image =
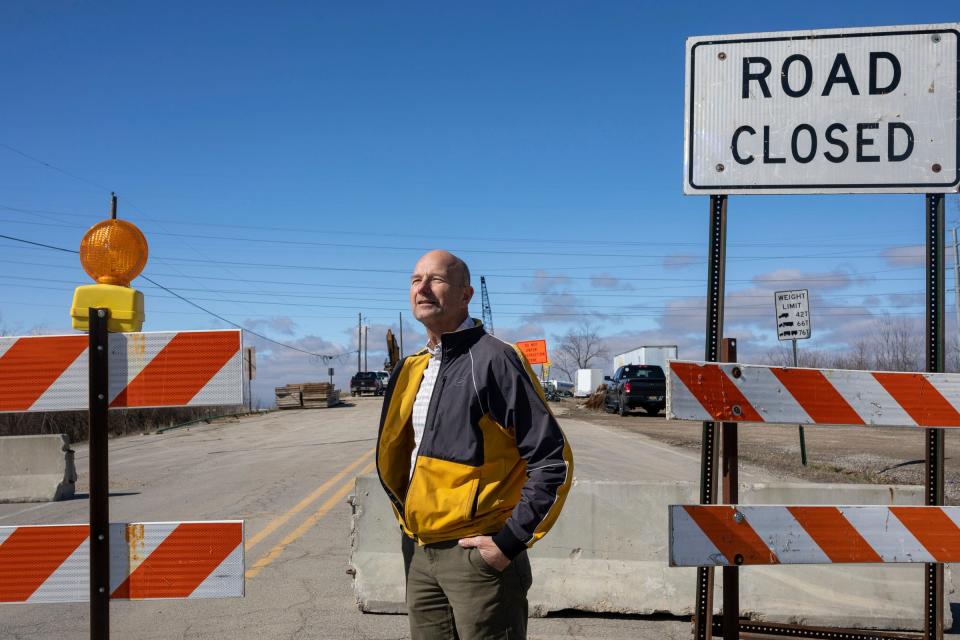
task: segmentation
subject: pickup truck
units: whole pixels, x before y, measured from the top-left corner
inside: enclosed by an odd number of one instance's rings
[[[386,388],[377,372],[372,371],[366,372],[359,372],[352,377],[350,381],[350,388],[351,396],[361,396],[365,393],[367,393],[379,396],[384,394]]]
[[[651,415],[655,415],[665,408],[666,383],[663,369],[656,365],[625,365],[617,369],[613,377],[605,377],[607,388],[605,407],[608,412],[617,412],[624,417],[633,409],[639,407]]]

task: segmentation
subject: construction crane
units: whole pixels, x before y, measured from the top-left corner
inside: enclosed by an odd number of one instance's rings
[[[494,329],[492,317],[492,311],[490,303],[486,284],[484,276],[481,276],[482,316],[483,323],[486,330],[489,334],[494,334]]]

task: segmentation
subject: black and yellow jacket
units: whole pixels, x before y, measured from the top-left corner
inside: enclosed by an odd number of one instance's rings
[[[412,418],[413,404],[430,357],[427,349],[401,360],[393,372],[385,397],[377,444],[377,472],[404,532],[422,544],[446,541],[477,535],[491,535],[502,552],[511,559],[542,537],[556,521],[572,481],[573,467],[571,448],[543,398],[543,391],[526,359],[512,346],[486,333],[478,321],[474,327],[441,336],[441,361],[412,478],[409,467],[414,445]]]

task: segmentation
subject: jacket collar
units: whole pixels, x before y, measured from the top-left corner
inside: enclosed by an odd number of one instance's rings
[[[452,332],[445,333],[441,335],[441,346],[443,359],[445,360],[449,357],[467,350],[481,338],[485,334],[485,330],[481,321],[475,319],[471,319],[474,326]],[[429,349],[424,348],[416,355],[424,355],[429,354]]]
[[[443,334],[441,337],[441,346],[444,359],[467,350],[481,338],[485,332],[483,325],[479,320],[473,319],[473,326],[453,332]]]

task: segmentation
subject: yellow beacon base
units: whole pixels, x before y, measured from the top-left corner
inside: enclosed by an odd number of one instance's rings
[[[145,318],[143,293],[130,287],[102,284],[78,286],[74,295],[71,312],[73,329],[84,331],[89,331],[89,307],[109,308],[110,312],[107,328],[111,332],[137,332],[141,330]]]

